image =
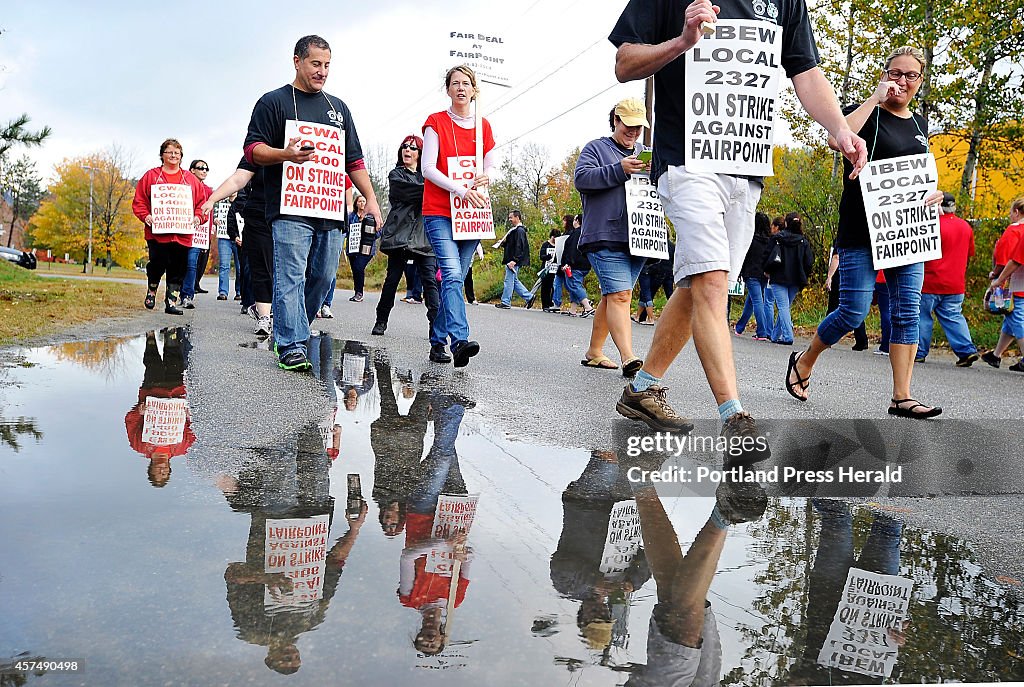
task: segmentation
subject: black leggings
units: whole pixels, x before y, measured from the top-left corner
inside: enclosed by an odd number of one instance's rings
[[[423,296],[427,309],[428,327],[432,327],[439,305],[439,293],[438,289],[436,260],[434,256],[426,256],[403,250],[388,253],[387,271],[376,310],[376,321],[386,325],[395,302],[395,298],[399,282],[404,274],[406,264],[411,258],[419,272],[422,284]]]
[[[272,303],[273,297],[273,243],[272,232],[262,213],[242,215],[245,223],[242,235],[243,239],[242,248],[248,262],[249,276],[251,287],[251,292],[254,302],[267,303]]]
[[[159,241],[151,238],[147,243],[149,250],[149,261],[147,265],[147,278],[149,290],[155,292],[158,288],[162,277],[166,274],[166,295],[168,299],[176,300],[182,285],[187,267],[187,259],[189,248],[174,241]]]

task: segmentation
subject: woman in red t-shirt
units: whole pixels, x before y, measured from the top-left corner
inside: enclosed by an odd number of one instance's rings
[[[436,256],[441,275],[440,304],[434,323],[434,340],[444,342],[437,346],[433,346],[430,357],[433,362],[447,362],[444,345],[449,344],[455,368],[467,365],[470,358],[479,352],[479,343],[469,340],[469,329],[463,297],[464,278],[480,239],[457,240],[453,237],[451,207],[454,195],[473,208],[489,207],[490,200],[480,189],[487,187],[494,160],[494,142],[489,121],[483,119],[481,126],[483,141],[483,171],[478,170],[470,188],[449,179],[448,161],[455,158],[473,158],[476,150],[475,120],[470,106],[477,92],[476,76],[471,68],[461,65],[448,70],[444,83],[452,104],[447,110],[430,115],[423,126],[424,145],[421,162],[424,179],[423,217],[425,231]],[[467,170],[476,166],[471,163]]]
[[[1013,294],[1014,307],[1012,312],[1005,316],[996,347],[991,351],[982,354],[981,358],[989,365],[996,368],[1000,366],[1001,358],[1016,338],[1019,347],[1024,347],[1024,270],[1018,268],[1012,272],[1004,268],[1014,259],[1015,248],[1024,241],[1024,195],[1013,201],[1009,217],[1011,222],[994,246],[993,257],[994,268],[989,277],[993,279],[992,286],[1005,286],[1008,281]],[[1009,369],[1024,373],[1024,358]]]
[[[152,230],[153,223],[151,189],[154,184],[185,184],[190,187],[192,196],[193,229],[205,221],[201,207],[207,196],[206,188],[200,180],[188,171],[181,169],[183,150],[179,141],[169,137],[160,146],[161,166],[147,171],[138,182],[132,208],[135,215],[144,223],[145,237],[149,250],[149,261],[147,265],[148,291],[145,300],[145,308],[154,309],[156,294],[161,279],[166,271],[165,313],[179,315],[183,313],[176,305],[187,267],[188,252],[192,244],[192,233],[168,233],[154,234]]]

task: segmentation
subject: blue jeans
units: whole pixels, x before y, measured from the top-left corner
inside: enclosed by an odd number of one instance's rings
[[[562,290],[563,286],[569,292],[570,302],[580,304],[588,297],[583,282],[589,270],[573,270],[571,277],[567,278],[564,275],[564,271],[560,270],[556,275],[553,290],[553,306],[560,308],[562,304]]]
[[[306,343],[310,336],[310,327],[323,303],[339,263],[343,238],[342,231],[334,229],[318,231],[300,218],[280,218],[272,222],[274,253],[273,307],[274,317],[274,338],[280,358],[296,349],[306,354]]]
[[[185,275],[181,290],[181,297],[195,298],[195,288],[199,255],[202,249],[193,247],[188,249],[187,263]]]
[[[771,284],[770,286],[778,312],[777,317],[771,332],[771,341],[778,343],[792,343],[794,339],[793,323],[791,317],[791,305],[800,291],[800,287],[793,285]]]
[[[407,508],[410,513],[425,514],[432,514],[436,508],[439,494],[448,487],[450,491],[465,493],[460,471],[455,444],[461,423],[465,413],[465,407],[460,403],[436,399],[440,401],[434,406],[434,420],[435,432],[433,445],[420,466],[422,472],[409,494]]]
[[[424,216],[424,228],[433,250],[441,273],[440,300],[437,316],[434,322],[434,338],[439,341],[452,343],[469,340],[469,328],[463,296],[464,278],[472,263],[472,258],[478,244],[479,240],[468,240],[456,241],[452,238],[452,225],[450,217],[440,216]]]
[[[765,299],[767,286],[764,279],[747,277],[743,279],[746,287],[746,298],[742,313],[734,328],[737,333],[743,333],[751,315],[755,318],[756,326],[755,335],[760,338],[770,338],[769,326],[772,321],[770,306]]]
[[[889,352],[889,345],[891,341],[891,306],[887,282],[876,282],[874,286],[875,298],[879,310],[881,337],[879,346],[879,350],[885,352]]]
[[[218,294],[227,296],[229,291],[230,283],[231,262],[233,257],[235,266],[235,295],[241,295],[241,273],[238,248],[237,244],[232,240],[218,238],[219,273]]]
[[[515,268],[510,268],[505,264],[505,276],[501,298],[501,302],[506,305],[510,305],[513,292],[525,301],[531,298],[531,292],[518,278],[518,266]]]
[[[331,282],[328,292],[324,301],[323,305],[331,307],[333,303],[333,299],[336,288],[336,272],[335,275]]]
[[[929,352],[933,330],[933,312],[938,320],[953,351],[959,357],[977,353],[977,348],[973,343],[967,322],[962,312],[964,294],[922,294],[920,309],[920,337],[917,358],[925,358]]]
[[[818,327],[817,335],[828,346],[832,346],[864,321],[870,307],[877,274],[872,264],[870,248],[849,248],[840,250],[840,284],[839,307],[825,318]],[[885,270],[889,307],[882,310],[891,314],[891,343],[902,345],[917,345],[919,340],[920,302],[924,271],[922,262]]]

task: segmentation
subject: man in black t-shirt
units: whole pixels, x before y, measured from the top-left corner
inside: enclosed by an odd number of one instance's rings
[[[344,170],[367,200],[366,211],[382,225],[380,211],[363,159],[359,139],[348,107],[341,100],[323,91],[331,60],[330,46],[323,38],[314,35],[302,37],[296,44],[293,58],[296,76],[292,83],[263,95],[254,107],[244,145],[246,159],[263,167],[267,222],[273,229],[274,255],[273,331],[281,369],[307,371],[311,367],[306,355],[306,343],[310,335],[310,326],[324,300],[338,268],[346,213],[344,197]],[[289,120],[305,123],[287,133]]]
[[[655,101],[654,158],[652,169],[667,214],[677,232],[674,275],[678,287],[662,312],[646,362],[631,384],[627,384],[616,408],[623,416],[643,421],[656,430],[678,430],[690,425],[667,402],[661,378],[692,334],[709,384],[719,406],[725,437],[757,437],[754,423],[739,401],[728,323],[720,318],[727,305],[729,274],[737,275],[753,235],[754,215],[762,186],[761,178],[738,167],[735,175],[697,170],[690,157],[698,154],[698,146],[685,147],[691,133],[697,130],[697,117],[686,115],[697,99],[686,100],[688,61],[692,72],[721,51],[709,49],[701,26],[707,26],[717,41],[748,34],[752,50],[737,50],[735,61],[714,66],[727,75],[751,76],[740,52],[766,55],[761,72],[774,76],[775,54],[808,113],[834,136],[840,149],[854,164],[854,177],[867,160],[864,142],[850,130],[829,83],[817,66],[818,56],[804,0],[766,0],[757,2],[694,0],[688,4],[670,0],[630,0],[608,38],[617,48],[615,75],[621,83],[654,75]],[[702,123],[742,129],[749,118],[762,118],[761,132],[771,130],[775,95],[762,87],[744,96],[761,104],[757,110],[729,111],[726,102],[737,102],[724,95],[720,123],[701,116]],[[753,441],[755,448],[735,462],[749,465],[771,455],[764,441]],[[776,53],[756,42],[771,36]],[[770,161],[770,135],[766,153]],[[712,55],[696,55],[702,49]]]

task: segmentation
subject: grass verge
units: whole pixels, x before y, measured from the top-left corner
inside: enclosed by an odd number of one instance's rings
[[[44,336],[58,332],[80,323],[110,317],[126,316],[138,313],[143,290],[140,286],[111,282],[45,278],[0,259],[0,345],[15,344],[30,338]]]

